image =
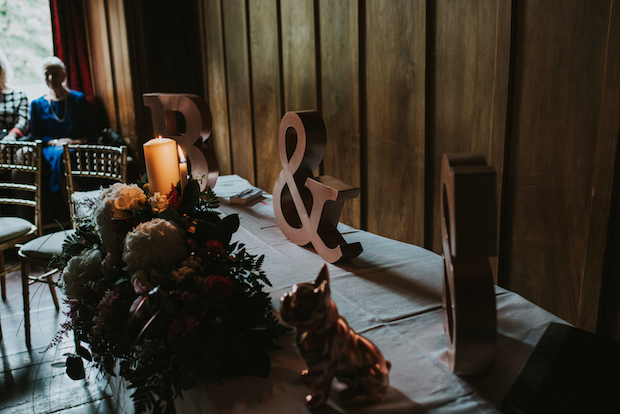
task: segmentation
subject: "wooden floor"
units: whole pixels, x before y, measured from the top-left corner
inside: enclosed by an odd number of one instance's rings
[[[92,367],[87,368],[87,379],[74,381],[66,375],[64,368],[52,368],[52,362],[64,361],[64,353],[73,352],[73,337],[66,338],[60,345],[43,352],[67,317],[63,314],[67,306],[61,305],[61,312],[56,312],[50,292],[46,285],[38,284],[32,285],[30,289],[31,303],[32,351],[26,349],[23,322],[23,307],[20,275],[19,270],[7,275],[7,301],[0,300],[0,321],[3,337],[0,343],[0,414],[51,413],[74,414],[98,413],[102,414],[115,413],[113,401],[105,379]],[[14,252],[5,252],[7,267],[18,261]],[[38,271],[42,274],[42,269],[33,268],[33,274]]]

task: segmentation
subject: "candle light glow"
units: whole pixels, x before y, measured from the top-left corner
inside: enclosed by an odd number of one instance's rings
[[[143,146],[146,166],[150,190],[153,195],[156,191],[162,194],[168,194],[172,186],[176,186],[179,181],[179,167],[176,141],[169,138],[163,138],[160,136],[147,142]]]
[[[186,159],[182,150],[180,146],[178,146],[179,164],[179,171],[181,188],[183,191],[188,180],[188,172]]]

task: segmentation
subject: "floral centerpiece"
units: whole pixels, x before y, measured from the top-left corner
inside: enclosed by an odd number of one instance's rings
[[[261,267],[264,257],[251,255],[241,243],[231,243],[232,234],[239,228],[238,215],[221,216],[217,209],[219,203],[211,189],[201,194],[198,182],[192,178],[182,190],[178,184],[167,195],[151,194],[145,176],[139,183],[129,185],[117,183],[106,189],[91,204],[92,217],[76,218],[76,232],[65,241],[62,254],[54,260],[63,270],[59,282],[68,299],[69,306],[68,319],[51,344],[55,345],[72,330],[77,350],[68,356],[66,363],[68,375],[76,380],[85,376],[83,360],[92,361],[101,370],[111,376],[120,375],[135,390],[132,395],[136,411],[175,412],[173,400],[202,379],[220,380],[233,376],[249,375],[268,376],[270,368],[269,351],[277,348],[272,341],[287,331],[273,316],[270,298],[262,289],[270,283]]]

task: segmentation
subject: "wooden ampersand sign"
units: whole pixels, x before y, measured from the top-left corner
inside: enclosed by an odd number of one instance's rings
[[[212,188],[215,186],[219,172],[218,164],[212,148],[205,143],[211,134],[212,119],[209,108],[205,101],[197,95],[187,94],[149,93],[143,95],[143,104],[151,109],[154,136],[163,136],[176,140],[189,161],[192,176],[197,179],[202,178],[201,190],[205,190],[207,185]],[[181,113],[185,119],[186,128],[183,134],[178,131],[175,112]]]
[[[275,216],[279,227],[284,235],[292,242],[300,246],[304,246],[311,243],[313,247],[324,260],[331,263],[356,257],[363,251],[359,242],[348,244],[336,228],[346,199],[356,198],[360,189],[330,176],[313,177],[313,172],[319,165],[324,155],[326,143],[326,129],[322,117],[315,111],[287,112],[282,118],[279,131],[279,152],[282,169],[273,188],[273,200]]]
[[[496,350],[496,308],[493,277],[488,257],[497,255],[496,237],[497,229],[496,189],[496,174],[494,168],[487,165],[483,156],[464,154],[444,154],[441,172],[441,190],[440,203],[442,210],[441,226],[444,256],[444,286],[443,297],[444,327],[447,336],[448,366],[453,373],[465,375],[486,373],[491,369]]]

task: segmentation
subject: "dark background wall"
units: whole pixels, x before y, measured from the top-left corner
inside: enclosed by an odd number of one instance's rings
[[[328,146],[320,171],[361,187],[360,197],[346,204],[343,222],[392,238],[421,245],[441,254],[439,223],[439,167],[443,152],[471,152],[483,154],[498,173],[499,255],[493,262],[498,283],[515,291],[571,323],[620,339],[620,299],[618,200],[618,144],[620,125],[620,5],[615,0],[338,0],[205,0],[174,2],[162,0],[95,0],[87,2],[91,34],[91,58],[95,63],[96,90],[112,114],[111,119],[137,149],[150,135],[150,115],[140,99],[144,92],[175,92],[199,94],[209,103],[214,121],[212,139],[222,174],[237,173],[270,192],[281,167],[277,150],[279,122],[285,111],[315,109],[321,113],[327,126]]]

